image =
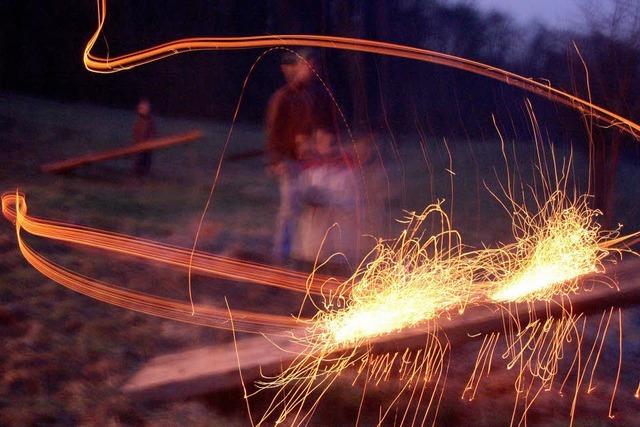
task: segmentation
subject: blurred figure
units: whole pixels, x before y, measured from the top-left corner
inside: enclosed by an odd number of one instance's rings
[[[273,254],[275,261],[281,263],[289,259],[300,208],[297,198],[297,179],[302,167],[301,162],[313,131],[321,127],[328,129],[335,129],[335,112],[333,104],[325,89],[318,81],[314,72],[316,62],[312,51],[308,49],[301,49],[296,52],[286,50],[281,59],[281,69],[286,82],[270,99],[266,116],[268,171],[279,181],[280,203],[276,221]]]
[[[137,106],[137,113],[138,115],[133,128],[133,144],[138,144],[155,138],[156,134],[155,124],[151,112],[151,107],[150,103],[146,98],[141,98]],[[150,171],[152,160],[152,155],[151,151],[146,151],[137,156],[134,166],[134,172],[136,176],[140,178],[148,175]]]
[[[335,134],[326,128],[318,128],[311,139],[313,154],[306,162],[298,180],[298,187],[301,210],[299,222],[294,241],[293,257],[308,264],[313,264],[317,258],[320,263],[324,262],[329,256],[338,252],[343,253],[349,262],[353,263],[357,254],[357,201],[355,180],[349,163],[336,147]],[[336,258],[335,261],[339,262],[344,259]]]
[[[359,133],[354,136],[352,159],[359,184],[358,196],[359,210],[361,214],[361,235],[370,236],[377,238],[388,238],[389,229],[387,210],[388,200],[390,196],[389,180],[385,173],[384,166],[375,145],[374,136],[369,133]],[[376,241],[366,236],[366,242],[361,245],[364,251],[368,252]]]

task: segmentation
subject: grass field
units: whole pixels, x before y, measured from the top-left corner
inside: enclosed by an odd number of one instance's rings
[[[162,320],[101,304],[51,283],[26,263],[19,254],[11,225],[5,221],[0,227],[0,425],[64,424],[103,425],[247,425],[241,390],[159,405],[131,400],[118,391],[121,384],[148,358],[183,348],[230,340],[229,333]],[[132,176],[132,159],[122,159],[85,167],[64,176],[39,173],[39,164],[80,154],[128,144],[134,116],[130,112],[87,105],[66,104],[11,95],[0,95],[0,145],[2,152],[0,191],[24,191],[32,215],[128,234],[190,247],[206,200],[229,125],[161,117],[157,124],[161,136],[201,128],[205,134],[204,140],[155,153],[151,176],[141,181]],[[404,210],[420,210],[437,199],[446,199],[447,207],[453,209],[453,222],[471,246],[510,240],[510,219],[483,187],[497,189],[498,178],[504,179],[504,165],[498,141],[448,141],[452,163],[442,140],[421,141],[412,133],[399,136],[399,155],[394,154],[386,137],[378,139],[389,181],[388,233],[392,235],[400,228],[392,219],[401,217]],[[226,162],[201,234],[199,249],[268,262],[274,220],[278,202],[275,182],[264,173],[262,157]],[[187,274],[110,255],[29,239],[30,243],[64,266],[92,277],[152,293],[186,299]],[[439,421],[444,425],[464,425],[472,416],[474,425],[509,425],[513,390],[511,373],[497,371],[473,403],[460,401],[458,390],[465,382],[463,367],[450,372],[450,389],[443,402]],[[623,379],[624,392],[620,392],[621,425],[638,420],[640,407],[629,390],[637,385],[640,356],[640,311],[636,308],[625,310],[625,366],[632,375]],[[220,305],[227,294],[232,306],[281,305],[287,296],[208,278],[195,278],[196,297]],[[622,161],[618,183],[617,218],[629,232],[640,228],[639,189],[640,170],[636,160]],[[359,390],[343,381],[329,394],[317,417],[317,425],[352,424],[359,402]],[[607,425],[609,378],[603,375],[604,385],[581,406],[576,425]],[[263,148],[264,140],[260,127],[240,124],[233,133],[228,153],[240,153]],[[557,402],[549,394],[532,414],[532,424],[566,425],[567,402]],[[522,141],[512,146],[524,168],[531,168],[531,144]],[[457,348],[461,365],[467,367],[480,343],[472,341]],[[574,151],[576,176],[584,175],[587,163],[582,148]],[[618,353],[608,352],[601,366],[611,366]],[[384,390],[372,390],[373,401],[384,398]]]

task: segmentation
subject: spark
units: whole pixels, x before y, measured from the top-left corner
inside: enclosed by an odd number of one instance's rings
[[[555,192],[542,210],[534,217],[521,210],[517,219],[521,222],[524,235],[513,245],[503,250],[509,252],[505,277],[495,283],[495,291],[489,296],[493,301],[502,302],[510,301],[519,302],[538,300],[547,300],[560,294],[576,293],[578,287],[577,278],[587,274],[604,272],[601,261],[609,255],[609,251],[601,247],[600,243],[610,237],[610,233],[602,233],[595,219],[600,212],[589,208],[584,197],[574,204],[563,208],[558,206],[563,204],[563,193]]]
[[[462,314],[471,300],[476,258],[463,252],[460,236],[452,227],[440,203],[428,206],[422,213],[409,213],[404,221],[405,229],[395,240],[380,241],[356,272],[338,288],[336,293],[327,296],[322,307],[310,322],[304,335],[299,338],[305,350],[278,377],[258,383],[262,389],[279,389],[259,425],[275,415],[277,424],[291,416],[295,425],[303,422],[298,416],[306,405],[313,407],[345,369],[357,366],[359,375],[366,371],[364,381],[377,384],[388,381],[394,372],[401,384],[401,390],[386,408],[381,408],[380,423],[385,419],[395,405],[404,402],[403,421],[407,418],[418,419],[420,410],[424,422],[437,408],[436,397],[442,393],[447,357],[450,346],[447,340],[438,334],[437,318],[453,313]],[[374,354],[370,348],[380,336],[388,339],[393,333],[418,326],[428,333],[424,348],[414,352]],[[424,240],[425,223],[439,225],[439,231]],[[417,405],[413,414],[408,413],[414,399],[419,402],[426,398],[429,402],[424,409]]]
[[[619,382],[622,363],[623,340],[622,333],[622,312],[620,308],[618,308],[618,318],[619,322],[618,325],[618,334],[619,338],[618,343],[619,343],[618,354],[618,363],[616,377],[612,394],[609,407],[609,418],[614,419],[613,408],[615,397]]]
[[[292,413],[299,414],[309,398],[313,408],[320,398],[311,396],[315,393],[322,395],[342,371],[359,363],[367,368],[368,380],[376,384],[387,379],[395,364],[433,371],[442,367],[449,346],[436,345],[438,338],[427,348],[439,357],[418,363],[417,355],[410,353],[373,355],[371,349],[379,339],[392,339],[394,333],[414,327],[430,336],[437,336],[441,317],[463,316],[468,305],[496,304],[507,319],[504,332],[486,335],[479,351],[473,371],[462,394],[462,398],[474,399],[483,376],[489,376],[499,338],[504,337],[507,346],[503,356],[507,369],[517,368],[512,425],[526,423],[527,413],[542,391],[551,390],[570,342],[577,342],[576,352],[562,387],[575,368],[577,373],[570,416],[573,421],[579,392],[598,343],[596,337],[585,364],[581,357],[586,317],[573,313],[569,297],[580,290],[580,278],[586,275],[605,273],[603,261],[613,253],[621,253],[610,242],[620,243],[619,231],[602,231],[597,222],[599,211],[589,208],[587,195],[570,200],[563,190],[568,174],[563,170],[554,190],[547,184],[548,197],[533,212],[510,197],[515,243],[479,250],[468,250],[439,203],[429,206],[420,214],[411,214],[405,220],[405,229],[394,241],[381,241],[371,254],[372,260],[363,263],[360,269],[328,298],[300,340],[306,350],[279,376],[260,385],[264,388],[294,389],[294,394],[280,393],[262,422],[277,408],[282,408],[277,419],[281,423]],[[386,409],[381,408],[381,423],[406,388],[415,382],[415,378],[400,368],[398,380],[402,383],[402,390]],[[537,318],[531,308],[537,302],[544,304],[549,317],[545,320]],[[426,238],[422,231],[426,221],[441,227]],[[520,319],[520,304],[527,306],[528,319]],[[559,319],[550,314],[552,304],[561,308]],[[592,366],[594,371],[602,348],[602,342]],[[431,390],[432,398],[437,391],[437,383]]]
[[[348,293],[348,298],[338,298],[325,302],[330,311],[321,312],[316,321],[321,341],[338,346],[345,343],[354,343],[414,326],[426,321],[438,318],[450,309],[457,309],[461,314],[468,302],[475,269],[473,258],[462,253],[457,232],[451,230],[448,219],[440,204],[429,205],[422,214],[412,214],[407,220],[407,227],[392,246],[382,242],[373,250],[377,257],[343,286]],[[417,236],[424,221],[436,215],[442,225],[441,231],[422,242]]]

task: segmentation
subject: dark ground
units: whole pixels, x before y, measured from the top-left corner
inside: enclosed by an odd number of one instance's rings
[[[28,265],[18,251],[10,223],[0,224],[0,425],[58,424],[109,425],[247,425],[241,390],[171,403],[153,404],[133,401],[119,391],[119,386],[148,358],[179,349],[230,340],[227,332],[185,325],[138,314],[90,300],[50,282]],[[227,129],[227,125],[159,117],[158,124],[160,135],[200,128],[206,133],[203,141],[155,153],[151,177],[140,182],[131,175],[132,160],[124,159],[87,167],[66,175],[44,175],[37,170],[40,163],[128,143],[133,116],[130,112],[79,104],[65,104],[10,95],[0,95],[0,146],[3,152],[0,173],[0,191],[24,191],[32,215],[154,239],[190,247]],[[226,164],[201,236],[200,249],[230,255],[248,255],[268,262],[272,226],[277,206],[276,185],[263,172],[262,159],[258,157]],[[482,180],[495,189],[494,167],[501,174],[501,155],[496,140],[484,141],[449,141],[454,169],[453,221],[471,245],[509,239],[509,220],[483,188]],[[390,217],[399,218],[403,209],[420,209],[437,198],[450,199],[448,161],[442,141],[422,141],[429,157],[423,157],[416,135],[401,135],[401,162],[393,156],[385,137],[380,139],[392,190]],[[448,425],[508,425],[513,397],[512,374],[498,363],[473,403],[458,399],[479,344],[477,340],[455,346],[447,393],[441,407],[439,423]],[[186,299],[186,274],[152,265],[132,262],[121,257],[67,247],[28,238],[29,242],[59,263],[91,277],[158,294]],[[609,395],[604,392],[614,378],[612,367],[617,360],[617,341],[610,340],[601,362],[602,390],[581,399],[576,425],[631,425],[638,422],[640,404],[632,395],[640,379],[638,369],[640,358],[640,313],[637,308],[625,310],[623,377],[616,404],[618,420],[607,419]],[[318,411],[313,425],[353,425],[361,391],[344,380],[337,384]],[[275,306],[286,296],[206,278],[196,278],[197,297],[220,305],[222,285],[232,304],[261,305],[267,295]],[[635,161],[623,161],[619,173],[617,211],[626,231],[640,227],[638,200],[640,172]],[[530,425],[566,425],[568,421],[567,402],[552,391],[531,412]],[[261,148],[264,140],[260,128],[240,125],[232,137],[230,153]],[[373,417],[384,391],[370,390]],[[587,167],[580,149],[575,149],[577,175]],[[518,143],[516,151],[530,151],[530,145]],[[530,166],[530,156],[520,159]]]

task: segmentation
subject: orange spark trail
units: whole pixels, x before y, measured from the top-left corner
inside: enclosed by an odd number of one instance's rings
[[[437,64],[484,76],[527,91],[572,108],[584,115],[598,119],[608,125],[619,128],[640,139],[640,125],[624,117],[581,98],[526,77],[490,65],[456,56],[419,48],[372,40],[324,35],[277,35],[234,37],[205,37],[180,39],[119,56],[111,57],[96,56],[91,52],[103,29],[107,15],[107,0],[97,0],[98,24],[95,32],[88,41],[84,51],[83,59],[86,69],[99,73],[110,73],[128,69],[182,53],[203,50],[231,50],[296,46],[318,47],[391,56]]]
[[[123,254],[186,269],[190,266],[195,271],[201,274],[233,280],[237,280],[299,292],[320,295],[324,292],[329,292],[338,284],[337,280],[317,275],[310,279],[306,273],[298,272],[270,266],[202,252],[196,252],[190,265],[191,250],[135,237],[95,229],[36,218],[28,215],[26,201],[23,195],[5,192],[2,196],[2,212],[7,220],[16,223],[18,216],[16,206],[21,206],[20,228],[33,235],[46,238],[95,248]]]
[[[612,394],[609,407],[609,418],[614,419],[613,408],[615,397],[619,382],[622,363],[622,353],[623,347],[622,340],[623,342],[622,333],[622,312],[620,308],[618,308],[618,321],[619,319],[618,328],[619,344],[619,348],[618,357],[619,355],[616,377]]]
[[[185,249],[165,245],[128,236],[34,218],[28,215],[26,203],[22,195],[5,193],[2,197],[2,210],[5,217],[15,223],[16,235],[18,246],[25,259],[37,270],[50,279],[68,288],[103,302],[151,315],[188,323],[224,329],[234,328],[238,331],[290,336],[289,330],[305,325],[305,320],[291,317],[244,311],[233,311],[234,325],[230,323],[227,309],[197,305],[194,314],[191,304],[127,289],[103,282],[75,273],[56,264],[40,255],[24,242],[21,232],[25,231],[38,236],[73,243],[161,262],[186,269],[191,252]],[[273,286],[306,293],[310,288],[319,293],[323,287],[317,283],[305,284],[303,274],[253,263],[245,263],[241,261],[198,252],[194,258],[194,269],[215,276],[251,281],[258,284]],[[257,270],[263,277],[255,276]]]
[[[380,407],[380,424],[400,404],[407,403],[399,423],[419,418],[424,393],[427,403],[421,423],[432,415],[435,422],[448,371],[450,344],[446,336],[439,335],[438,318],[464,314],[466,305],[486,305],[501,312],[506,330],[486,337],[465,390],[472,400],[484,375],[489,375],[500,336],[507,345],[502,357],[509,369],[516,367],[516,396],[511,423],[527,424],[527,412],[541,392],[551,390],[564,357],[572,364],[560,386],[560,393],[574,371],[576,378],[570,415],[573,422],[578,394],[587,369],[595,372],[608,322],[604,330],[598,353],[594,353],[598,340],[593,343],[585,364],[581,357],[586,320],[582,313],[574,313],[569,297],[580,290],[577,279],[587,274],[603,272],[601,260],[634,235],[617,238],[617,232],[600,233],[593,210],[589,209],[584,197],[570,201],[566,199],[566,174],[558,183],[558,191],[550,192],[551,181],[541,167],[543,189],[542,204],[534,193],[539,212],[530,213],[512,199],[511,183],[507,192],[513,207],[515,244],[468,252],[438,203],[424,212],[442,216],[440,233],[423,242],[409,224],[394,246],[381,244],[376,255],[351,278],[343,282],[295,272],[194,251],[172,246],[133,237],[29,217],[23,195],[6,194],[1,198],[4,217],[15,222],[18,247],[26,259],[42,274],[73,290],[114,305],[165,318],[224,329],[289,336],[307,346],[281,374],[258,386],[276,389],[276,396],[258,424],[276,416],[276,422],[307,423],[321,398],[345,369],[360,366],[358,375],[366,371],[365,380],[377,384],[396,374],[402,389],[386,408]],[[23,230],[33,235],[119,253],[209,275],[324,296],[324,305],[311,320],[196,305],[119,288],[66,270],[36,253],[22,239]],[[85,68],[98,73],[118,72],[187,51],[310,46],[399,57],[437,64],[490,78],[562,104],[640,139],[640,125],[588,101],[529,78],[476,61],[419,48],[371,40],[321,35],[286,35],[235,37],[209,37],[181,39],[120,56],[104,58],[91,53],[103,30],[107,15],[107,0],[97,0],[98,24],[84,51]],[[422,350],[373,355],[369,346],[376,338],[418,325],[424,328],[428,338]],[[531,308],[538,300],[546,304],[549,319],[543,320],[530,310],[529,315],[519,315],[518,304]],[[619,308],[619,364],[609,409],[610,417],[620,377],[622,350],[622,315]],[[551,317],[551,304],[559,305],[562,311],[560,319]],[[567,359],[567,344],[575,341],[575,354]],[[305,329],[301,338],[288,333],[292,328]],[[417,408],[413,414],[408,413],[416,401]]]

